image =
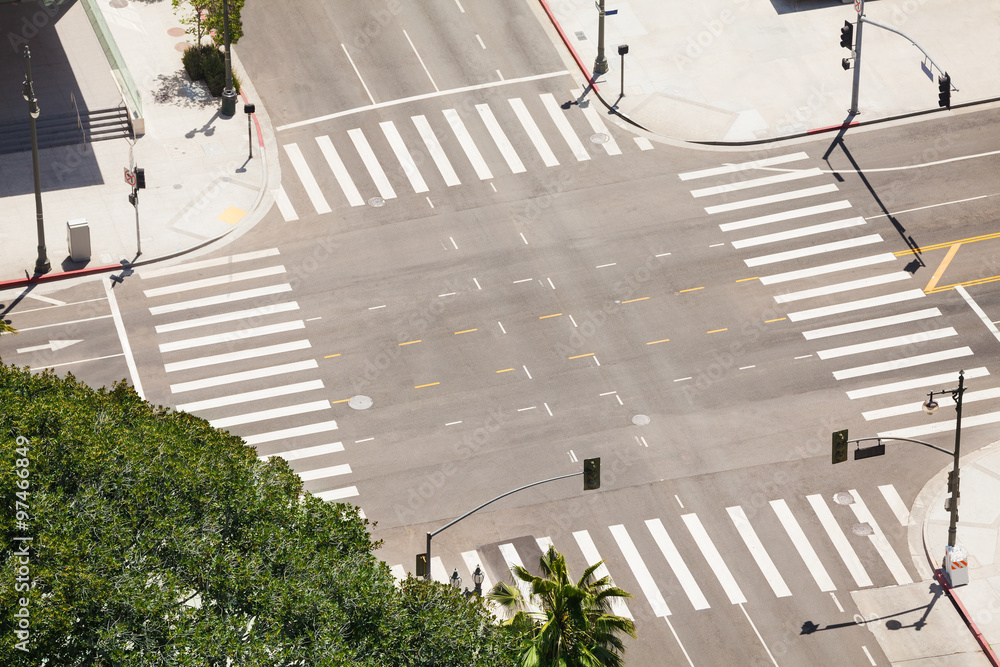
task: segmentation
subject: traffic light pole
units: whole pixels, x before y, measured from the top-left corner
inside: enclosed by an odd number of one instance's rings
[[[496,497],[457,518],[444,526],[432,532],[427,532],[426,545],[426,570],[424,574],[425,580],[430,580],[431,576],[431,554],[432,538],[462,520],[496,501],[520,491],[542,484],[562,479],[584,475],[585,471],[581,471],[538,481],[507,492]]]
[[[858,20],[856,29],[855,56],[852,90],[852,96],[851,107],[849,113],[853,116],[858,114],[861,65],[862,47],[862,27],[865,20],[864,15],[864,0],[860,0],[860,7],[858,13]]]

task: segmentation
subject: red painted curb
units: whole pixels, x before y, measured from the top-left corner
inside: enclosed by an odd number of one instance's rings
[[[106,266],[94,267],[89,267],[72,271],[53,273],[41,275],[36,277],[19,279],[0,282],[0,290],[15,288],[76,277],[80,277],[118,270],[126,268],[123,264],[115,264]]]
[[[259,146],[262,150],[264,147],[264,140],[262,134],[262,130],[258,119],[255,112],[254,114],[251,114],[255,125],[259,142]],[[240,93],[242,97],[245,104],[248,103],[248,99],[244,91],[242,89]]]
[[[969,613],[948,583],[946,578],[941,570],[937,568],[935,575],[973,634],[991,664],[995,667],[1000,667],[1000,661],[985,638],[978,629]]]
[[[811,135],[831,131],[843,129],[860,125],[860,121],[854,121],[847,124],[842,124],[818,128],[807,130],[806,135]]]
[[[539,0],[544,10],[566,46],[570,51],[589,84],[597,92],[598,88],[594,82],[591,74],[587,69],[551,11],[546,0]]]

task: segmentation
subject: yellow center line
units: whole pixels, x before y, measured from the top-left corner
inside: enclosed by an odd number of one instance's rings
[[[787,319],[786,317],[782,317],[782,318],[773,319],[769,320],[766,320],[765,323],[772,323],[781,321],[785,321]]]
[[[739,279],[735,281],[737,283],[758,280],[758,277],[751,277],[753,278],[749,278]]]
[[[341,399],[343,400],[331,401],[331,404],[335,404],[339,403],[348,402],[351,400],[349,399]]]
[[[926,252],[932,250],[947,248],[955,244],[966,244],[975,242],[1000,238],[1000,233],[995,233],[947,242],[895,252],[894,255],[900,257],[911,254]]]
[[[507,369],[497,370],[496,373],[503,373],[515,370],[513,368],[509,368]]]
[[[924,290],[926,294],[935,288],[943,274],[961,246],[961,243],[954,243],[949,249],[938,268],[937,268]]]
[[[339,353],[336,354],[328,355],[324,356],[324,358],[329,358],[338,357],[342,355]]]
[[[397,345],[402,346],[423,342],[422,341],[422,339],[418,340],[416,340],[400,343]]]
[[[623,301],[622,300],[622,304],[625,304],[640,301],[647,300],[651,297],[641,297],[643,298],[639,298]]]
[[[439,382],[436,382],[427,384],[421,385],[419,385],[414,387],[415,389],[433,386],[438,385],[441,383]]]
[[[649,342],[647,342],[646,345],[651,345],[660,343],[665,342],[669,342],[670,339],[664,339],[655,341]]]
[[[728,328],[721,328],[723,329],[719,329],[705,332],[709,334],[728,331]]]
[[[557,314],[553,314],[544,316],[540,316],[539,319],[544,319],[561,316],[563,314],[561,313],[555,313]]]
[[[681,290],[677,293],[683,293],[701,290],[702,289],[704,289],[703,285],[702,287],[692,288]]]
[[[455,335],[461,334],[478,331],[478,330],[479,329],[476,328],[467,330],[459,331],[455,331]]]
[[[993,282],[1000,281],[1000,275],[986,278],[978,279],[934,288],[930,293],[937,293],[953,289],[958,286],[972,286],[985,284]]]
[[[593,356],[596,354],[594,353],[586,353],[588,354],[584,354],[568,357],[569,360],[586,357]]]

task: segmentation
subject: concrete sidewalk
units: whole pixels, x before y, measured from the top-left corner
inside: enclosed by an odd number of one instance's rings
[[[843,71],[840,60],[851,53],[839,45],[843,21],[857,22],[855,6],[835,0],[703,0],[696,3],[673,0],[606,0],[605,10],[618,12],[605,17],[605,53],[611,70],[596,80],[602,99],[651,132],[673,139],[714,142],[750,142],[785,137],[844,123],[851,103],[853,71]],[[1000,97],[1000,2],[949,0],[867,0],[865,18],[899,29],[921,45],[941,68],[948,72],[959,91],[952,94],[952,105]],[[938,72],[908,39],[867,23],[864,27],[858,122],[938,109]],[[597,57],[598,15],[594,0],[540,0],[549,10],[589,73]],[[630,46],[624,65],[624,97],[622,97],[620,43]]]
[[[224,236],[235,237],[252,227],[269,207],[280,178],[269,120],[233,48],[233,64],[241,79],[243,94],[232,119],[219,115],[220,98],[211,98],[203,84],[192,84],[183,69],[180,53],[193,38],[186,35],[169,2],[124,2],[120,0],[99,0],[98,5],[141,93],[145,132],[135,143],[120,139],[40,150],[46,249],[52,268],[51,275],[83,269],[82,274],[123,261],[142,263],[190,250]],[[69,103],[43,84],[47,79],[66,78],[67,61],[81,107],[93,109],[106,104],[108,87],[117,94],[108,62],[79,2],[46,24],[29,40],[37,95],[42,114],[66,113]],[[0,226],[0,287],[16,287],[33,273],[37,248],[31,152],[0,155],[0,197],[3,203],[3,220]],[[91,258],[87,263],[69,261],[66,221],[87,218],[91,237]],[[146,189],[139,191],[139,233],[137,238],[135,208],[127,201],[132,188],[123,180],[131,159],[145,170]],[[242,101],[255,102],[256,110],[250,132]],[[66,58],[48,59],[42,48],[65,51]],[[95,101],[93,90],[101,91],[102,99]],[[26,104],[21,122],[28,123]],[[141,242],[142,255],[137,257],[137,243]],[[252,139],[253,159],[247,159]]]
[[[944,468],[927,483],[916,499],[910,513],[909,540],[911,557],[923,581],[909,585],[856,591],[851,593],[864,618],[859,619],[875,636],[891,664],[910,667],[939,666],[972,667],[998,665],[995,647],[1000,646],[1000,445],[998,441],[961,459],[961,503],[957,530],[958,542],[968,549],[969,583],[950,590],[938,575],[944,558],[950,515],[944,509],[950,465]]]

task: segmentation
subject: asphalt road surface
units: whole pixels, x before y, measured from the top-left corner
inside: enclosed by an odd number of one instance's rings
[[[67,372],[98,386],[136,374],[147,400],[197,414],[246,438],[264,456],[282,455],[320,497],[359,504],[384,544],[380,554],[398,576],[412,570],[428,533],[493,497],[529,482],[580,471],[585,457],[602,457],[602,488],[584,493],[578,476],[507,497],[434,538],[432,573],[442,581],[456,569],[467,587],[478,564],[494,583],[517,561],[534,570],[541,549],[554,542],[576,572],[602,558],[616,583],[635,595],[627,610],[638,622],[639,639],[627,643],[629,664],[722,664],[740,655],[740,664],[871,665],[887,662],[850,599],[850,590],[919,581],[906,540],[908,509],[925,481],[951,461],[919,445],[889,444],[886,456],[832,466],[830,433],[847,427],[853,437],[895,434],[951,447],[955,413],[946,407],[930,418],[919,410],[928,390],[955,387],[960,368],[967,378],[963,452],[1000,438],[997,384],[1000,255],[996,223],[998,156],[971,157],[999,149],[996,112],[969,113],[754,151],[713,151],[651,143],[619,127],[575,83],[537,16],[524,3],[438,3],[417,7],[402,3],[362,15],[346,4],[299,3],[280,16],[247,14],[241,55],[277,128],[282,185],[277,204],[251,233],[201,256],[102,281],[1,295],[6,316],[23,334],[1,341],[4,361]]]

